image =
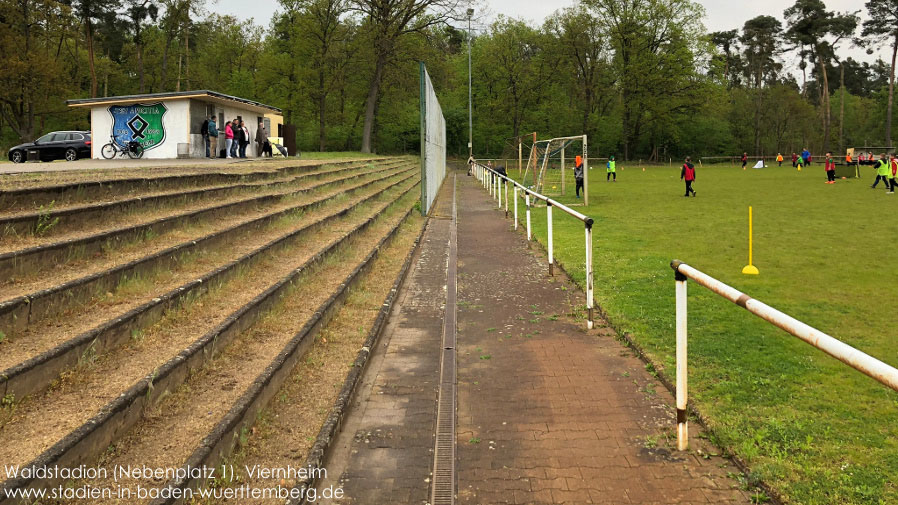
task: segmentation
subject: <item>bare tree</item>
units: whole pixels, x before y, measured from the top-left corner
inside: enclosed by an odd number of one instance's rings
[[[399,40],[407,34],[423,31],[427,28],[458,17],[461,0],[352,0],[350,8],[364,14],[372,31],[375,56],[374,71],[370,81],[366,103],[361,152],[372,153],[372,135],[376,118],[384,72],[397,47]]]

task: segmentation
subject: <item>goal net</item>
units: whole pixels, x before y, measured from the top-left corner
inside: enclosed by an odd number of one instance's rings
[[[537,192],[549,196],[570,196],[575,194],[575,183],[574,172],[576,156],[581,156],[584,164],[584,179],[586,179],[588,167],[587,156],[587,135],[577,135],[536,141],[532,146],[522,178],[522,184],[531,187]]]

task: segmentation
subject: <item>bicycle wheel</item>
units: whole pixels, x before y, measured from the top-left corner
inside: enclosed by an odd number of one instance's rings
[[[142,146],[138,145],[133,148],[133,149],[129,148],[128,151],[128,156],[132,159],[138,159],[142,157],[144,152],[144,150]]]
[[[117,151],[116,147],[111,142],[104,145],[101,149],[101,155],[106,159],[112,159],[116,155]]]

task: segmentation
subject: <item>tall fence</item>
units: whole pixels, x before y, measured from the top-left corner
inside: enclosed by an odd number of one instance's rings
[[[525,204],[527,241],[532,241],[531,213],[531,206],[537,200],[545,201],[547,214],[547,246],[549,269],[549,275],[554,275],[554,245],[553,222],[553,208],[557,208],[567,214],[581,221],[584,225],[585,239],[585,256],[587,327],[591,330],[594,326],[594,300],[592,238],[593,219],[563,204],[530,189],[510,178],[497,172],[480,162],[471,159],[471,170],[481,184],[498,203],[498,208],[502,209],[504,201],[506,219],[510,215],[510,200],[513,199],[514,230],[517,230],[519,225],[518,210],[518,202],[521,194]]]
[[[432,207],[434,200],[447,173],[446,156],[446,125],[439,101],[435,93],[434,88],[424,63],[420,61],[420,105],[421,159],[422,173],[421,192],[422,214],[427,215]]]
[[[754,314],[892,389],[898,392],[898,370],[891,366],[854,348],[835,338],[759,301],[716,279],[678,260],[673,260],[670,267],[675,271],[676,320],[676,400],[678,449],[682,451],[688,449],[687,396],[687,281],[691,280]]]

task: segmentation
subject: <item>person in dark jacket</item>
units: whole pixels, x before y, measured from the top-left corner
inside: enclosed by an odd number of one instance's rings
[[[884,184],[886,191],[889,191],[890,186],[889,179],[890,169],[889,162],[885,158],[885,154],[881,154],[880,159],[876,161],[874,168],[877,172],[876,178],[871,188],[876,188],[881,179]]]
[[[202,124],[200,129],[200,133],[203,138],[203,141],[205,149],[205,157],[209,159],[210,153],[210,143],[208,127],[209,127],[209,119],[205,119]]]
[[[272,155],[272,151],[271,146],[268,140],[268,133],[264,125],[264,122],[260,122],[257,131],[255,140],[257,144],[257,152],[259,157],[265,156],[267,154],[270,158]]]
[[[215,117],[214,115],[209,117],[207,125],[207,137],[209,144],[208,143],[207,157],[212,158],[218,158],[218,152],[217,152],[219,132],[217,128]]]
[[[575,186],[576,198],[580,198],[580,190],[583,189],[585,194],[584,183],[584,169],[582,157],[578,154],[575,159],[574,175],[576,184]]]
[[[694,198],[697,192],[691,187],[696,177],[695,167],[691,162],[691,157],[687,157],[681,170],[681,180],[685,180],[686,190],[685,197],[690,197],[690,192]]]
[[[747,166],[747,152],[744,152],[741,158],[742,166],[743,170],[745,170]]]

